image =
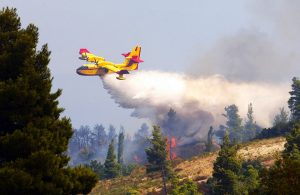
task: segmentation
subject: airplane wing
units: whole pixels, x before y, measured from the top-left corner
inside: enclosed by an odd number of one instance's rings
[[[79,59],[88,61],[89,62],[93,62],[97,64],[101,61],[105,61],[105,58],[101,57],[102,56],[97,56],[91,53],[86,49],[85,48],[81,48],[79,52],[79,53],[81,56],[80,55]]]
[[[122,70],[112,65],[103,65],[102,67],[107,69],[113,72],[119,73],[118,72]]]

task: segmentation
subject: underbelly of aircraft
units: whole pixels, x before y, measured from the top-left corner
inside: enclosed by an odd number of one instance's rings
[[[96,68],[92,69],[77,69],[77,74],[85,76],[102,76],[108,73],[109,72],[105,69]]]

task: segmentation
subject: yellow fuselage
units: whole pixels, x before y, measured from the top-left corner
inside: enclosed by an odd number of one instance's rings
[[[126,79],[122,76],[125,74],[129,74],[129,71],[137,70],[138,68],[138,64],[144,61],[140,59],[141,46],[137,46],[133,48],[131,52],[124,54],[122,54],[125,58],[124,62],[120,64],[116,64],[112,62],[106,61],[104,57],[97,56],[91,53],[86,49],[85,48],[81,48],[79,52],[80,56],[79,59],[88,61],[91,64],[85,64],[76,70],[77,74],[87,76],[103,76],[110,73],[115,73],[119,75],[116,79],[122,80]]]

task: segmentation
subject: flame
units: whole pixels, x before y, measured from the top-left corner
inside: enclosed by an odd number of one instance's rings
[[[171,148],[175,148],[176,146],[176,140],[174,136],[172,137],[171,138]]]
[[[171,136],[170,142],[168,137],[166,140],[167,146],[168,155],[167,159],[170,160],[172,160],[176,158],[177,156],[175,151],[176,147],[176,138],[173,136]]]

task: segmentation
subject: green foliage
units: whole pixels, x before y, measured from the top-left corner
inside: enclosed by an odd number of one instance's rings
[[[296,121],[300,120],[300,80],[298,78],[294,77],[292,80],[292,91],[289,92],[291,96],[290,97],[288,101],[288,105],[290,109],[291,113],[291,117],[292,121]]]
[[[262,189],[264,194],[299,194],[300,192],[300,135],[300,81],[294,77],[293,79],[292,90],[290,93],[291,96],[288,102],[291,113],[291,117],[293,126],[289,134],[286,138],[287,142],[285,145],[285,150],[283,151],[282,158],[278,159],[275,163],[269,170],[264,173],[262,180]],[[287,122],[287,113],[282,109],[280,115],[276,118],[276,126],[280,126]]]
[[[244,126],[244,131],[243,140],[246,141],[253,139],[256,135],[256,125],[254,120],[253,111],[253,107],[251,102],[248,106],[247,119],[247,120]]]
[[[299,194],[300,190],[300,151],[299,153],[300,145],[300,124],[298,121],[290,133],[286,138],[287,142],[285,145],[285,149],[282,156],[282,159],[278,159],[275,164],[266,173],[263,178],[263,186],[266,194],[272,194]]]
[[[179,179],[176,177],[174,177],[171,182],[172,184],[172,189],[170,193],[168,194],[175,195],[199,195],[202,193],[198,192],[198,188],[196,183],[189,179],[185,180],[179,182]]]
[[[249,164],[245,167],[242,166],[242,162],[237,158],[237,147],[230,144],[229,138],[228,134],[226,134],[223,141],[219,155],[216,160],[214,164],[213,177],[208,179],[207,183],[210,191],[213,194],[248,194],[253,192],[257,190],[258,186],[260,185],[259,172],[255,167]]]
[[[229,133],[229,137],[232,143],[233,142],[238,143],[242,141],[242,124],[241,126],[242,120],[238,114],[238,107],[234,104],[227,107],[225,107],[226,114],[222,114],[227,118],[226,126]]]
[[[93,160],[90,162],[91,163],[85,166],[89,168],[98,176],[99,180],[100,179],[104,178],[104,167],[101,163],[101,162],[96,161],[98,160]]]
[[[213,133],[213,128],[211,125],[210,128],[208,132],[207,139],[206,148],[206,152],[212,152],[213,150],[213,137],[214,131]]]
[[[113,138],[109,146],[106,159],[104,165],[104,178],[108,179],[113,178],[114,178],[120,175],[120,165],[117,163],[116,158],[115,152],[114,149],[114,140]]]
[[[291,130],[291,125],[289,121],[289,119],[288,112],[283,109],[285,108],[280,108],[280,110],[278,114],[274,117],[273,126],[274,127],[263,129],[256,137],[260,139],[264,138],[268,138],[282,136],[286,136]]]
[[[66,153],[68,141],[72,135],[72,130],[70,120],[65,117],[61,118],[60,115],[63,109],[58,107],[58,98],[61,94],[61,89],[51,93],[52,79],[48,65],[50,58],[50,52],[47,45],[43,45],[40,50],[37,49],[38,39],[38,28],[32,24],[28,25],[24,30],[21,27],[20,19],[17,14],[16,9],[4,8],[0,11],[0,103],[0,190],[2,194],[60,194],[81,193],[74,187],[77,180],[85,174],[77,175],[76,170],[69,169],[67,166],[69,159]],[[92,188],[95,183],[90,182],[90,186],[85,188],[85,192]],[[87,181],[93,175],[87,175],[86,179]],[[88,185],[84,180],[81,184]]]
[[[266,172],[262,179],[263,186],[262,187],[264,194],[299,194],[300,190],[300,158],[299,150],[295,152],[296,148],[293,155],[298,157],[295,159],[288,157],[281,159],[277,160],[275,164]],[[295,154],[296,152],[298,154],[296,155]]]
[[[140,194],[137,190],[133,189],[129,189],[126,193],[126,195],[139,195]]]
[[[230,143],[228,134],[226,134],[223,140],[223,143],[220,150],[219,155],[216,160],[214,164],[214,166],[213,177],[208,180],[208,184],[210,187],[210,191],[215,194],[232,194],[236,192],[237,191],[239,176],[242,167],[241,162],[238,161],[236,156],[237,152],[237,148],[236,147],[231,145]]]
[[[98,180],[97,175],[90,169],[86,167],[78,166],[80,167],[75,167],[75,168],[71,170],[71,177],[73,185],[73,187],[71,191],[71,194],[77,194],[81,193],[82,194],[86,194],[90,192],[97,182]]]
[[[296,150],[300,150],[300,121],[296,123],[290,133],[286,138],[287,142],[285,145],[284,156],[288,157],[291,156],[293,150],[296,151]]]
[[[286,112],[283,106],[282,108],[278,109],[281,111],[276,115],[275,115],[273,123],[273,126],[279,126],[283,124],[287,124],[289,121],[289,115],[287,111]]]
[[[123,164],[124,162],[123,158],[124,146],[124,132],[120,132],[122,133],[119,133],[118,140],[118,162],[119,164]]]
[[[122,165],[121,170],[121,172],[123,176],[127,176],[131,174],[134,169],[138,167],[138,165],[134,164],[130,164],[128,165]]]
[[[146,149],[145,152],[146,152],[148,161],[150,165],[147,168],[147,172],[158,171],[166,167],[167,163],[167,157],[168,153],[166,149],[167,145],[166,142],[166,138],[163,137],[161,130],[159,126],[153,126],[152,137],[149,141],[150,141],[151,147]]]

